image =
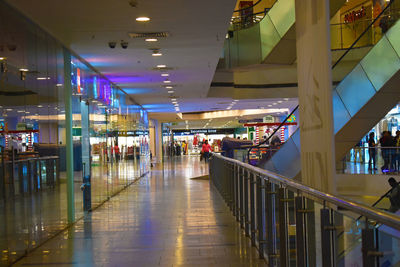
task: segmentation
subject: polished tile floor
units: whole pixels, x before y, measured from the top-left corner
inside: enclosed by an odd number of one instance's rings
[[[209,181],[203,180],[189,179],[209,173],[208,167],[204,162],[200,162],[196,156],[182,156],[166,160],[165,165],[157,164],[149,174],[80,221],[69,230],[56,237],[39,248],[17,263],[17,266],[68,266],[72,265],[81,266],[264,266],[266,262],[259,260],[255,249],[250,246],[249,241],[243,234],[217,191],[210,187]]]
[[[0,266],[6,266],[37,246],[63,230],[67,225],[67,206],[66,185],[63,179],[60,184],[37,193],[22,195],[18,195],[4,202],[0,200]],[[130,161],[117,163],[106,166],[97,166],[92,168],[92,207],[96,207],[114,193],[124,188],[124,186],[138,178],[141,174],[147,170],[147,161],[136,162]],[[82,200],[82,193],[80,189],[82,174],[77,172],[75,175],[75,217],[80,219],[83,215]],[[61,173],[61,179],[66,175]]]

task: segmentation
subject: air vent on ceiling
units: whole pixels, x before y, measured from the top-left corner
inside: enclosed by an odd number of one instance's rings
[[[132,33],[128,33],[131,38],[165,38],[169,36],[169,33],[167,32],[146,32],[136,33],[130,32]]]
[[[152,70],[159,71],[161,71],[174,70],[174,68],[170,67],[159,68],[155,67],[156,68],[152,68]]]

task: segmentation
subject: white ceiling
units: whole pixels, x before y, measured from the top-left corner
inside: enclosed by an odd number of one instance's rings
[[[161,77],[160,72],[152,70],[157,64],[164,64],[175,69],[170,71],[170,79],[175,88],[175,94],[181,106],[181,112],[189,112],[213,109],[221,99],[205,99],[221,53],[225,36],[236,0],[204,0],[200,1],[174,0],[138,0],[138,7],[134,8],[129,5],[129,0],[87,0],[83,1],[73,0],[66,1],[56,0],[41,0],[39,5],[37,1],[25,0],[6,0],[57,38],[81,56],[123,89],[134,97],[136,101],[152,112],[175,112],[166,89],[162,85],[165,78]],[[132,39],[128,36],[128,32],[158,32],[165,31],[170,32],[170,37],[161,39],[156,43],[149,43],[141,39]],[[150,48],[160,48],[164,56],[152,58]],[[137,16],[147,16],[151,18],[151,22],[141,23],[134,21]],[[129,42],[128,49],[122,49],[119,44],[121,40]],[[108,45],[109,41],[118,41],[116,49],[110,49]]]

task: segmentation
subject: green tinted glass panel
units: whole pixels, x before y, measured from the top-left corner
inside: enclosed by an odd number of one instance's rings
[[[354,116],[370,99],[376,92],[373,86],[369,80],[361,66],[357,65],[355,69],[337,86],[336,90],[345,105],[351,116]]]
[[[334,126],[334,132],[335,134],[349,121],[351,117],[342,101],[339,96],[335,89],[332,94],[333,102],[333,106]]]
[[[395,51],[385,36],[384,36],[362,60],[360,64],[361,64],[365,72],[372,83],[377,91],[400,69],[400,61]]]
[[[400,56],[400,33],[399,35],[400,29],[400,22],[398,21],[386,34],[386,36],[388,40],[396,52],[397,52],[398,56]]]
[[[273,7],[268,13],[270,17],[280,36],[283,37],[292,26],[294,25],[295,21],[295,0],[280,0],[275,3]]]
[[[268,14],[267,14],[261,22],[259,23],[260,27],[261,44],[262,54],[262,59],[265,59],[276,45],[277,45],[281,38],[275,27],[272,22],[271,19]]]
[[[259,25],[258,24],[254,26],[234,33],[238,35],[239,47],[238,45],[239,59],[239,66],[245,66],[255,64],[259,64],[261,61],[261,45]]]

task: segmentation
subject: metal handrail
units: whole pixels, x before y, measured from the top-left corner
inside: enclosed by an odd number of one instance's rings
[[[296,190],[306,194],[314,197],[324,202],[328,202],[335,205],[346,209],[350,211],[366,217],[393,228],[400,230],[400,218],[396,215],[370,207],[361,203],[354,201],[346,200],[340,197],[327,193],[318,190],[280,175],[248,164],[242,162],[237,160],[221,156],[221,155],[214,154],[211,156],[218,158],[247,169],[261,176],[266,176],[269,180],[274,182]]]

